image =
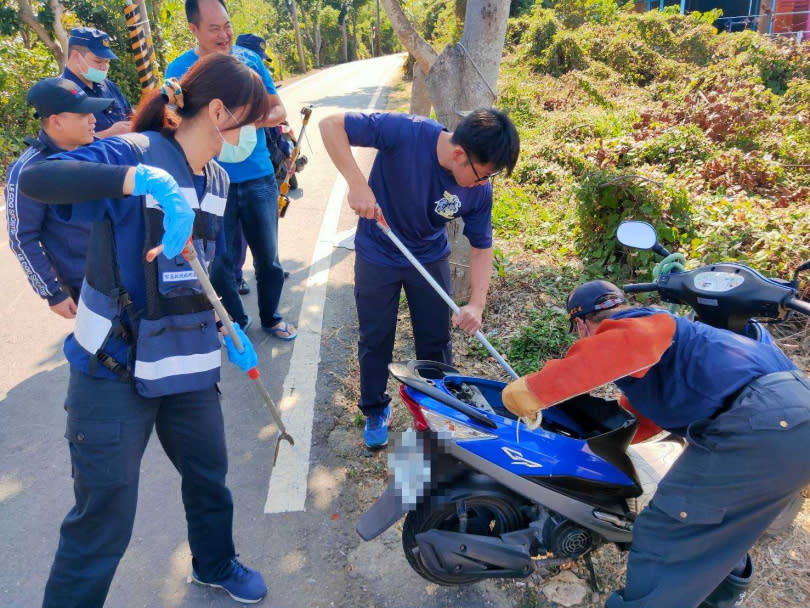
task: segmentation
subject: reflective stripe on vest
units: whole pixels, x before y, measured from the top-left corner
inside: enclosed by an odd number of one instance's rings
[[[91,354],[95,354],[103,345],[112,327],[112,320],[118,313],[118,303],[89,284],[85,278],[80,294],[75,321],[74,335],[79,345]]]

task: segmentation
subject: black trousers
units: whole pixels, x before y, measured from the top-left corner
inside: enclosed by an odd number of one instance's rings
[[[355,287],[354,292],[358,314],[359,330],[358,352],[360,371],[361,393],[358,405],[365,416],[381,414],[392,398],[386,393],[388,365],[391,361],[395,337],[400,294],[404,287],[409,307],[417,358],[452,364],[450,333],[450,316],[448,306],[414,267],[399,268],[372,264],[357,255],[355,259]],[[452,285],[448,259],[423,265],[435,280],[451,295]]]
[[[127,382],[94,378],[72,369],[65,406],[67,413],[66,437],[69,445],[74,483],[75,504],[62,523],[58,547],[45,590],[43,608],[102,608],[119,561],[130,541],[136,510],[141,459],[154,427],[164,450],[181,477],[181,493],[186,515],[189,543],[196,572],[205,579],[214,580],[225,575],[235,552],[232,537],[233,506],[230,492],[226,486],[227,460],[223,418],[216,387],[152,399],[140,397]]]

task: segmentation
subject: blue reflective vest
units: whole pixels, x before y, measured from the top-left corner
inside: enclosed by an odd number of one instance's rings
[[[203,389],[218,382],[221,362],[221,349],[212,308],[189,264],[180,256],[170,259],[161,254],[151,263],[143,262],[146,292],[145,307],[136,309],[120,278],[120,267],[116,258],[115,231],[109,217],[94,223],[88,252],[86,275],[82,288],[74,332],[75,341],[90,357],[90,369],[100,364],[123,378],[131,379],[137,392],[144,397],[155,397]],[[229,181],[223,169],[212,160],[205,166],[206,182],[204,197],[198,199],[192,175],[181,148],[173,139],[168,139],[155,132],[121,136],[130,144],[141,163],[162,168],[173,176],[196,215],[193,232],[193,244],[204,267],[213,258],[216,235],[225,206]],[[148,195],[140,198],[145,228],[144,252],[158,245],[163,235],[163,214],[157,202]],[[115,359],[108,345],[123,338],[130,346],[126,361]]]

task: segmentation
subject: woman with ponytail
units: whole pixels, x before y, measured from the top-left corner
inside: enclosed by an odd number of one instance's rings
[[[268,113],[269,103],[261,80],[236,58],[215,53],[197,62],[181,80],[170,79],[141,102],[134,125],[136,133],[105,139],[42,163],[22,173],[19,188],[29,196],[54,205],[62,217],[94,222],[74,332],[65,341],[64,351],[71,367],[65,407],[76,503],[61,525],[59,543],[42,604],[47,608],[102,608],[117,565],[129,542],[135,513],[141,459],[153,427],[167,455],[181,475],[194,582],[226,590],[237,602],[258,602],[267,592],[261,575],[237,561],[232,536],[233,502],[225,481],[227,461],[222,413],[216,384],[219,380],[221,346],[217,319],[182,251],[190,237],[199,257],[207,263],[212,259],[228,192],[228,176],[213,157],[239,158],[255,139],[255,127]],[[254,348],[236,325],[245,350],[239,354],[227,336],[225,342],[231,362],[246,371],[257,364]],[[162,245],[162,253],[147,264],[143,252]]]

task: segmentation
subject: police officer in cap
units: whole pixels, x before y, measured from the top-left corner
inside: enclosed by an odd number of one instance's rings
[[[111,105],[96,114],[96,137],[103,138],[131,132],[130,118],[133,112],[131,106],[119,88],[107,78],[110,61],[118,59],[110,48],[110,36],[104,32],[91,27],[78,27],[72,29],[69,41],[67,62],[62,77],[77,83],[88,96],[100,98],[111,98],[113,101]]]
[[[71,223],[61,218],[53,207],[25,196],[18,188],[19,174],[26,168],[55,153],[73,150],[94,140],[96,120],[94,114],[104,112],[114,101],[109,98],[90,97],[72,81],[60,78],[46,78],[36,83],[29,91],[27,100],[36,110],[35,116],[41,120],[41,128],[37,137],[24,139],[29,146],[8,169],[5,194],[7,207],[9,243],[36,294],[46,300],[53,312],[70,320],[76,316],[78,296],[83,277],[90,227],[89,223]]]
[[[265,61],[272,63],[272,58],[266,54],[266,42],[262,37],[250,33],[246,34],[240,34],[235,41],[235,45],[248,49],[254,52]]]

